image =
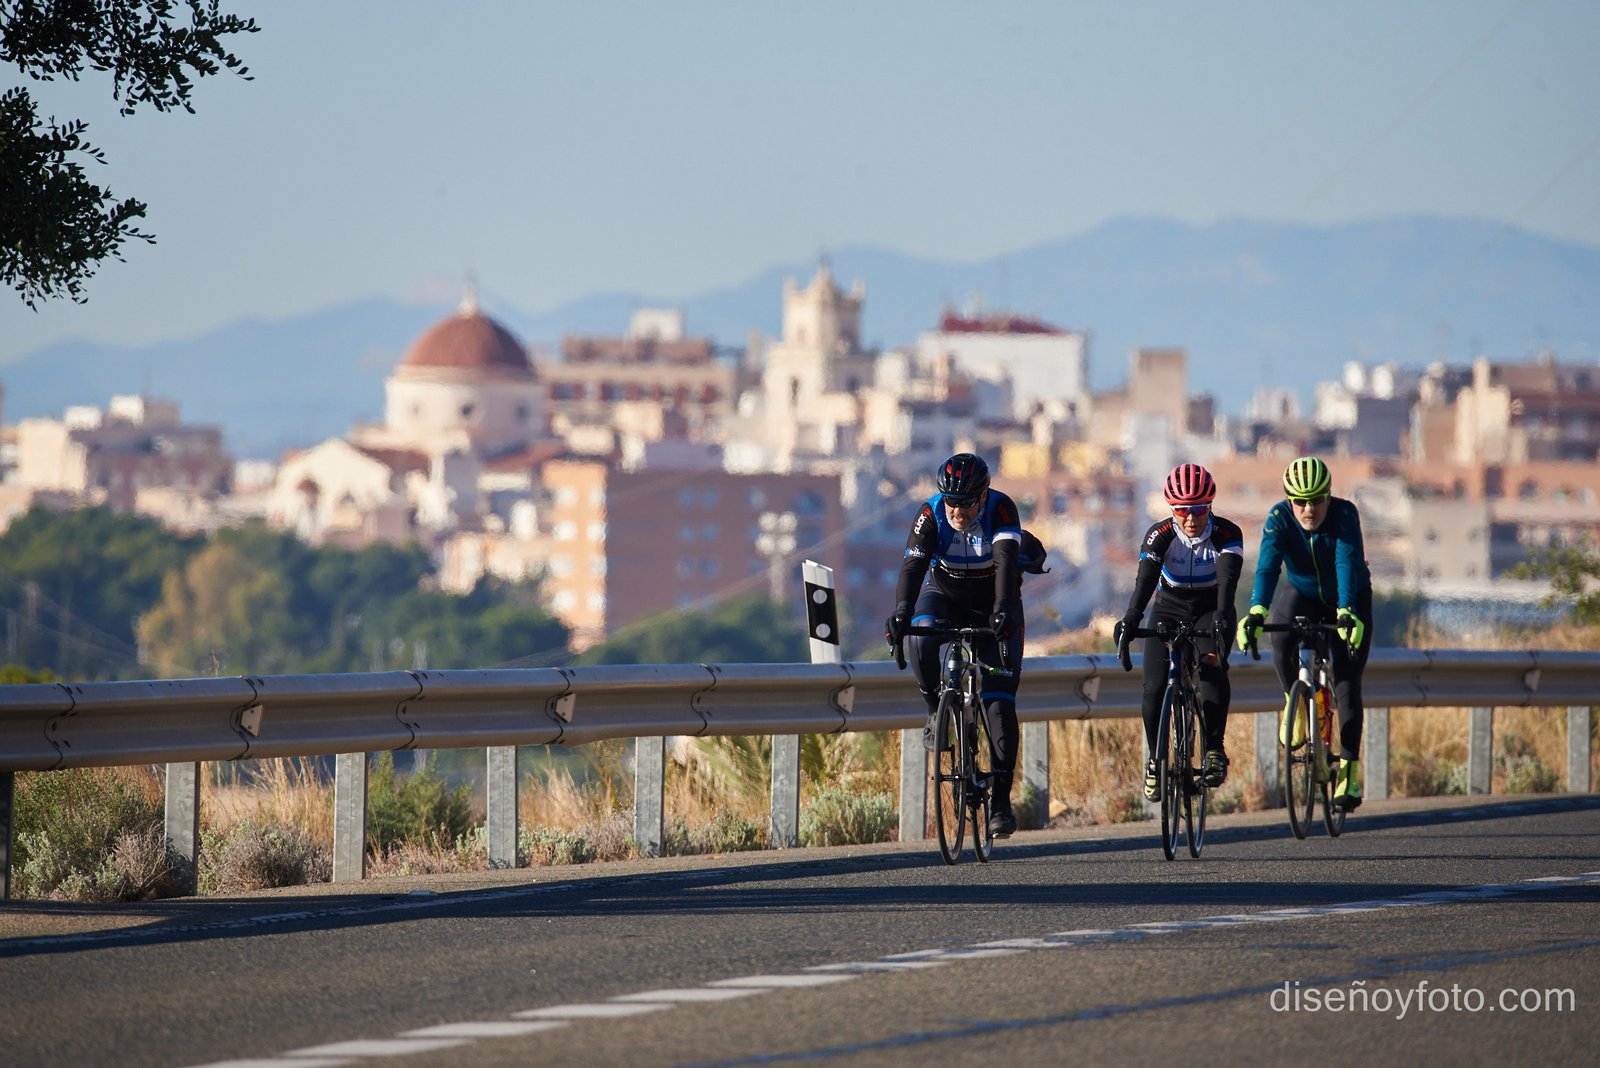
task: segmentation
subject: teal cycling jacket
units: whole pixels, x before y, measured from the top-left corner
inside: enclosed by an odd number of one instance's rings
[[[1279,502],[1269,511],[1263,531],[1250,605],[1270,606],[1279,578],[1280,565],[1293,587],[1302,594],[1338,608],[1355,608],[1357,595],[1372,585],[1366,559],[1358,509],[1353,502],[1333,496],[1323,523],[1314,531],[1305,531],[1298,522],[1287,499]]]

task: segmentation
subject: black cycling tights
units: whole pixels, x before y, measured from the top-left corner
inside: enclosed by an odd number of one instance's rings
[[[1199,670],[1199,693],[1204,722],[1203,750],[1223,749],[1231,688],[1226,665],[1221,660],[1227,650],[1218,650],[1210,634],[1211,614],[1202,617],[1201,633],[1196,637],[1196,648],[1202,658]],[[1156,752],[1161,705],[1167,685],[1168,655],[1165,644],[1159,638],[1149,637],[1144,640],[1142,659],[1142,711],[1148,753]],[[1206,654],[1218,654],[1219,664],[1206,664]]]

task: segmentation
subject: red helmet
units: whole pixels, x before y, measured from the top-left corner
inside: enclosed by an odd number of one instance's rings
[[[1216,485],[1213,477],[1203,466],[1187,462],[1176,467],[1168,474],[1164,487],[1164,496],[1169,505],[1185,506],[1212,503],[1216,495]]]

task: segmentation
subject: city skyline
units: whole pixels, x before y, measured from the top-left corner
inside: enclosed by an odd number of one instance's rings
[[[1356,9],[1233,4],[1129,10],[1111,4],[1011,5],[998,13],[952,4],[821,5],[802,16],[775,6],[696,3],[669,8],[477,5],[442,23],[420,4],[387,5],[380,21],[367,10],[286,3],[256,11],[230,4],[263,28],[231,43],[254,80],[218,75],[197,84],[194,114],[115,116],[109,80],[29,85],[46,116],[83,119],[110,162],[91,179],[148,202],[157,245],[132,244],[88,282],[86,306],[57,301],[33,314],[12,294],[0,312],[0,367],[52,342],[80,338],[127,345],[191,336],[234,320],[290,316],[370,295],[438,299],[475,277],[486,292],[538,310],[593,292],[630,292],[666,303],[841,244],[868,244],[946,261],[973,261],[1017,251],[1132,214],[1203,224],[1236,217],[1315,225],[1417,210],[1478,217],[1600,247],[1599,9],[1584,4],[1527,0],[1517,3],[1407,4]]]

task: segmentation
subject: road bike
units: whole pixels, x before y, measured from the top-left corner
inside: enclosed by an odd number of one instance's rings
[[[1289,623],[1267,623],[1251,628],[1247,646],[1253,657],[1260,659],[1253,632],[1288,633],[1299,643],[1299,674],[1291,686],[1279,730],[1283,788],[1292,831],[1297,839],[1305,839],[1314,821],[1316,799],[1321,796],[1324,826],[1330,836],[1337,837],[1343,830],[1346,812],[1333,804],[1332,787],[1337,776],[1339,756],[1334,743],[1340,720],[1331,664],[1331,642],[1340,639],[1336,625],[1312,622],[1300,615]]]
[[[985,663],[978,654],[978,640],[997,637],[995,630],[987,627],[909,626],[904,634],[930,637],[943,643],[941,680],[934,720],[934,757],[931,779],[934,790],[934,815],[941,854],[948,865],[960,860],[967,821],[971,821],[973,850],[979,862],[987,862],[993,853],[993,838],[989,826],[992,780],[990,734],[982,698],[984,674],[1010,674],[1006,669]],[[903,641],[894,643],[895,662],[903,670],[906,665]]]
[[[1177,853],[1180,809],[1189,855],[1197,859],[1203,849],[1207,809],[1210,793],[1195,759],[1204,733],[1204,722],[1198,687],[1199,653],[1195,645],[1196,632],[1188,621],[1157,620],[1152,628],[1133,627],[1128,633],[1129,638],[1157,637],[1168,649],[1168,679],[1161,706],[1156,751],[1150,755],[1156,760],[1160,807],[1162,852],[1168,861],[1174,859]]]

